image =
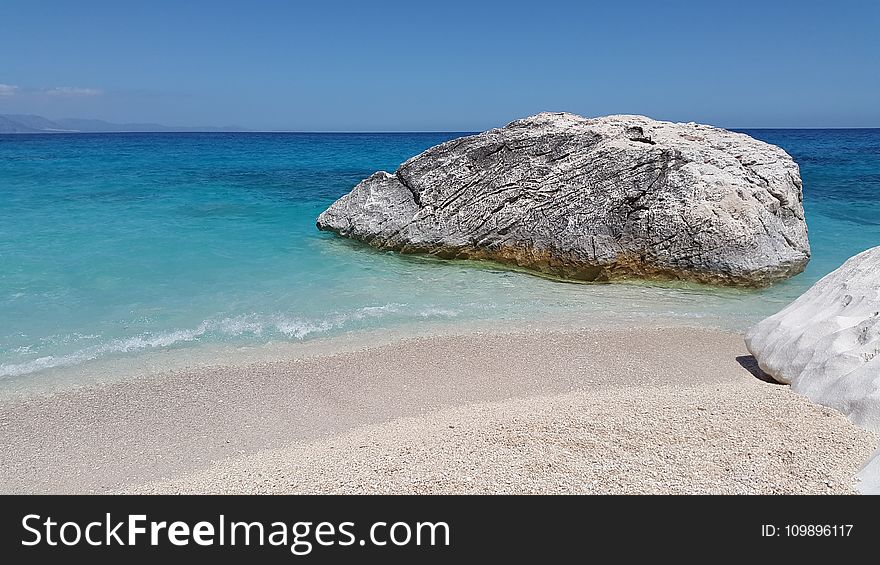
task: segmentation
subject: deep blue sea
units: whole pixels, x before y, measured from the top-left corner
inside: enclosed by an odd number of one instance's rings
[[[383,253],[315,230],[314,219],[329,204],[377,169],[394,170],[403,160],[458,133],[355,134],[142,134],[0,135],[0,382],[114,357],[135,359],[145,353],[171,349],[185,350],[207,344],[235,346],[304,341],[367,329],[496,323],[514,328],[536,319],[590,326],[620,321],[659,320],[742,328],[777,310],[853,254],[880,243],[880,130],[747,130],[750,135],[785,148],[801,166],[813,258],[806,273],[766,291],[711,289],[688,285],[591,285],[559,283],[494,267]]]

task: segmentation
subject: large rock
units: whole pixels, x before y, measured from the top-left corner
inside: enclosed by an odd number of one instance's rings
[[[555,277],[592,281],[638,278],[686,279],[710,283],[760,286],[800,273],[810,257],[798,165],[783,150],[745,135],[703,125],[662,122],[639,116],[613,116],[591,119],[565,113],[542,113],[490,131],[442,143],[405,162],[394,174],[376,172],[320,214],[316,226],[387,249],[452,258],[485,259],[522,267]]]
[[[855,423],[880,431],[880,247],[875,247],[850,258],[839,268],[823,278],[786,308],[758,324],[747,333],[746,345],[764,371],[778,381],[791,384],[792,388],[817,402],[834,408],[848,415]]]

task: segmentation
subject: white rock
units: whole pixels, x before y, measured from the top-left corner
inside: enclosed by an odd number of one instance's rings
[[[856,486],[857,490],[863,494],[880,495],[880,447],[872,456],[860,471],[856,478],[860,481]]]
[[[880,432],[880,247],[875,247],[850,258],[839,268],[826,276],[786,308],[758,324],[747,333],[746,345],[764,371],[778,381],[791,384],[792,388],[818,403],[832,407],[849,416],[855,423]]]

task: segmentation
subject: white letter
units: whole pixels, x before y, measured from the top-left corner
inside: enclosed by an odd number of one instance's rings
[[[193,536],[195,541],[198,545],[207,546],[213,544],[213,537],[215,532],[214,527],[211,523],[202,521],[196,524],[193,529]],[[202,537],[207,536],[207,540]]]
[[[291,551],[293,554],[298,556],[307,555],[312,551],[312,544],[308,541],[301,541],[300,538],[303,537],[308,536],[311,528],[311,522],[297,522],[292,526],[293,538],[293,542],[291,546]],[[306,547],[302,550],[296,549],[301,545]],[[301,526],[305,526],[305,531],[299,531]]]
[[[345,543],[340,541],[338,545],[344,546],[348,546],[353,544],[356,542],[356,538],[354,534],[346,528],[355,526],[353,522],[342,522],[338,528],[339,533],[348,536],[349,542]]]
[[[370,537],[373,544],[374,545],[382,546],[387,545],[387,542],[380,542],[375,538],[374,533],[375,529],[380,525],[384,526],[388,524],[385,522],[376,522],[371,526],[370,531]]]
[[[269,544],[274,546],[287,545],[287,525],[282,522],[273,522],[270,527],[277,529],[268,536]],[[281,539],[276,540],[276,536]]]
[[[167,527],[167,522],[163,521],[158,523],[153,522],[151,525],[151,545],[156,546],[158,545],[158,535],[160,530]]]
[[[332,523],[326,522],[321,522],[316,526],[315,533],[315,538],[318,544],[324,546],[330,546],[334,545],[334,541],[332,539],[328,542],[323,541],[321,538],[325,535],[334,536],[335,534],[335,529]]]
[[[430,545],[435,546],[435,539],[436,529],[442,527],[445,533],[445,545],[449,546],[450,542],[449,541],[450,533],[448,524],[444,522],[433,523],[429,522],[421,523],[423,522],[418,522],[416,526],[416,544],[421,546],[421,532],[423,527],[429,527],[431,534],[431,540]]]
[[[91,529],[95,526],[101,526],[101,522],[91,522],[86,526],[85,531],[85,537],[88,544],[94,546],[98,546],[102,545],[101,542],[94,542],[91,538],[90,533]]]
[[[395,545],[400,546],[406,545],[410,541],[411,537],[411,531],[407,523],[403,522],[396,522],[392,527],[390,531],[390,538]],[[395,531],[399,526],[403,526],[407,533],[406,537],[404,541],[398,541],[395,536]]]
[[[189,537],[189,526],[183,522],[178,521],[170,524],[168,531],[169,540],[172,544],[180,546],[189,544],[189,539],[178,540],[178,536],[182,536]]]
[[[128,538],[128,544],[132,546],[136,545],[136,538],[137,534],[145,533],[146,529],[142,527],[138,527],[136,523],[147,520],[145,515],[130,515],[128,522],[129,535]]]
[[[106,515],[107,522],[106,523],[106,530],[107,534],[106,539],[108,548],[111,544],[111,539],[115,538],[118,544],[122,546],[125,545],[120,537],[118,536],[117,531],[122,526],[122,522],[118,522],[116,526],[111,530],[111,516],[109,512]]]
[[[53,522],[49,516],[44,523],[44,525],[46,528],[46,543],[51,546],[59,545],[57,543],[52,541],[51,536],[51,525],[57,525],[57,522]]]
[[[81,538],[82,534],[81,530],[78,524],[74,522],[65,522],[61,527],[59,533],[61,543],[65,545],[70,546],[78,544]],[[64,533],[65,529],[69,526],[72,526],[76,532],[76,539],[72,542],[66,540]]]
[[[41,533],[37,530],[29,526],[28,526],[27,522],[31,519],[40,519],[39,515],[30,514],[25,516],[22,520],[22,524],[23,528],[36,535],[34,542],[29,542],[22,540],[22,545],[31,546],[39,544],[41,540]]]
[[[250,545],[250,534],[251,528],[255,527],[259,533],[259,545],[264,545],[264,528],[261,522],[256,522],[248,523],[244,522],[230,522],[230,545],[236,545],[236,529],[239,527],[245,527],[245,545]]]

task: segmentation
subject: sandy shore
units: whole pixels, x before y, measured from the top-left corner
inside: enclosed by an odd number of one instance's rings
[[[764,382],[741,365],[749,365],[741,336],[716,330],[679,328],[618,329],[416,338],[374,348],[271,363],[201,368],[0,402],[0,493],[85,492],[396,493],[849,493],[859,466],[870,456],[877,439],[831,410],[816,406],[783,386]]]

